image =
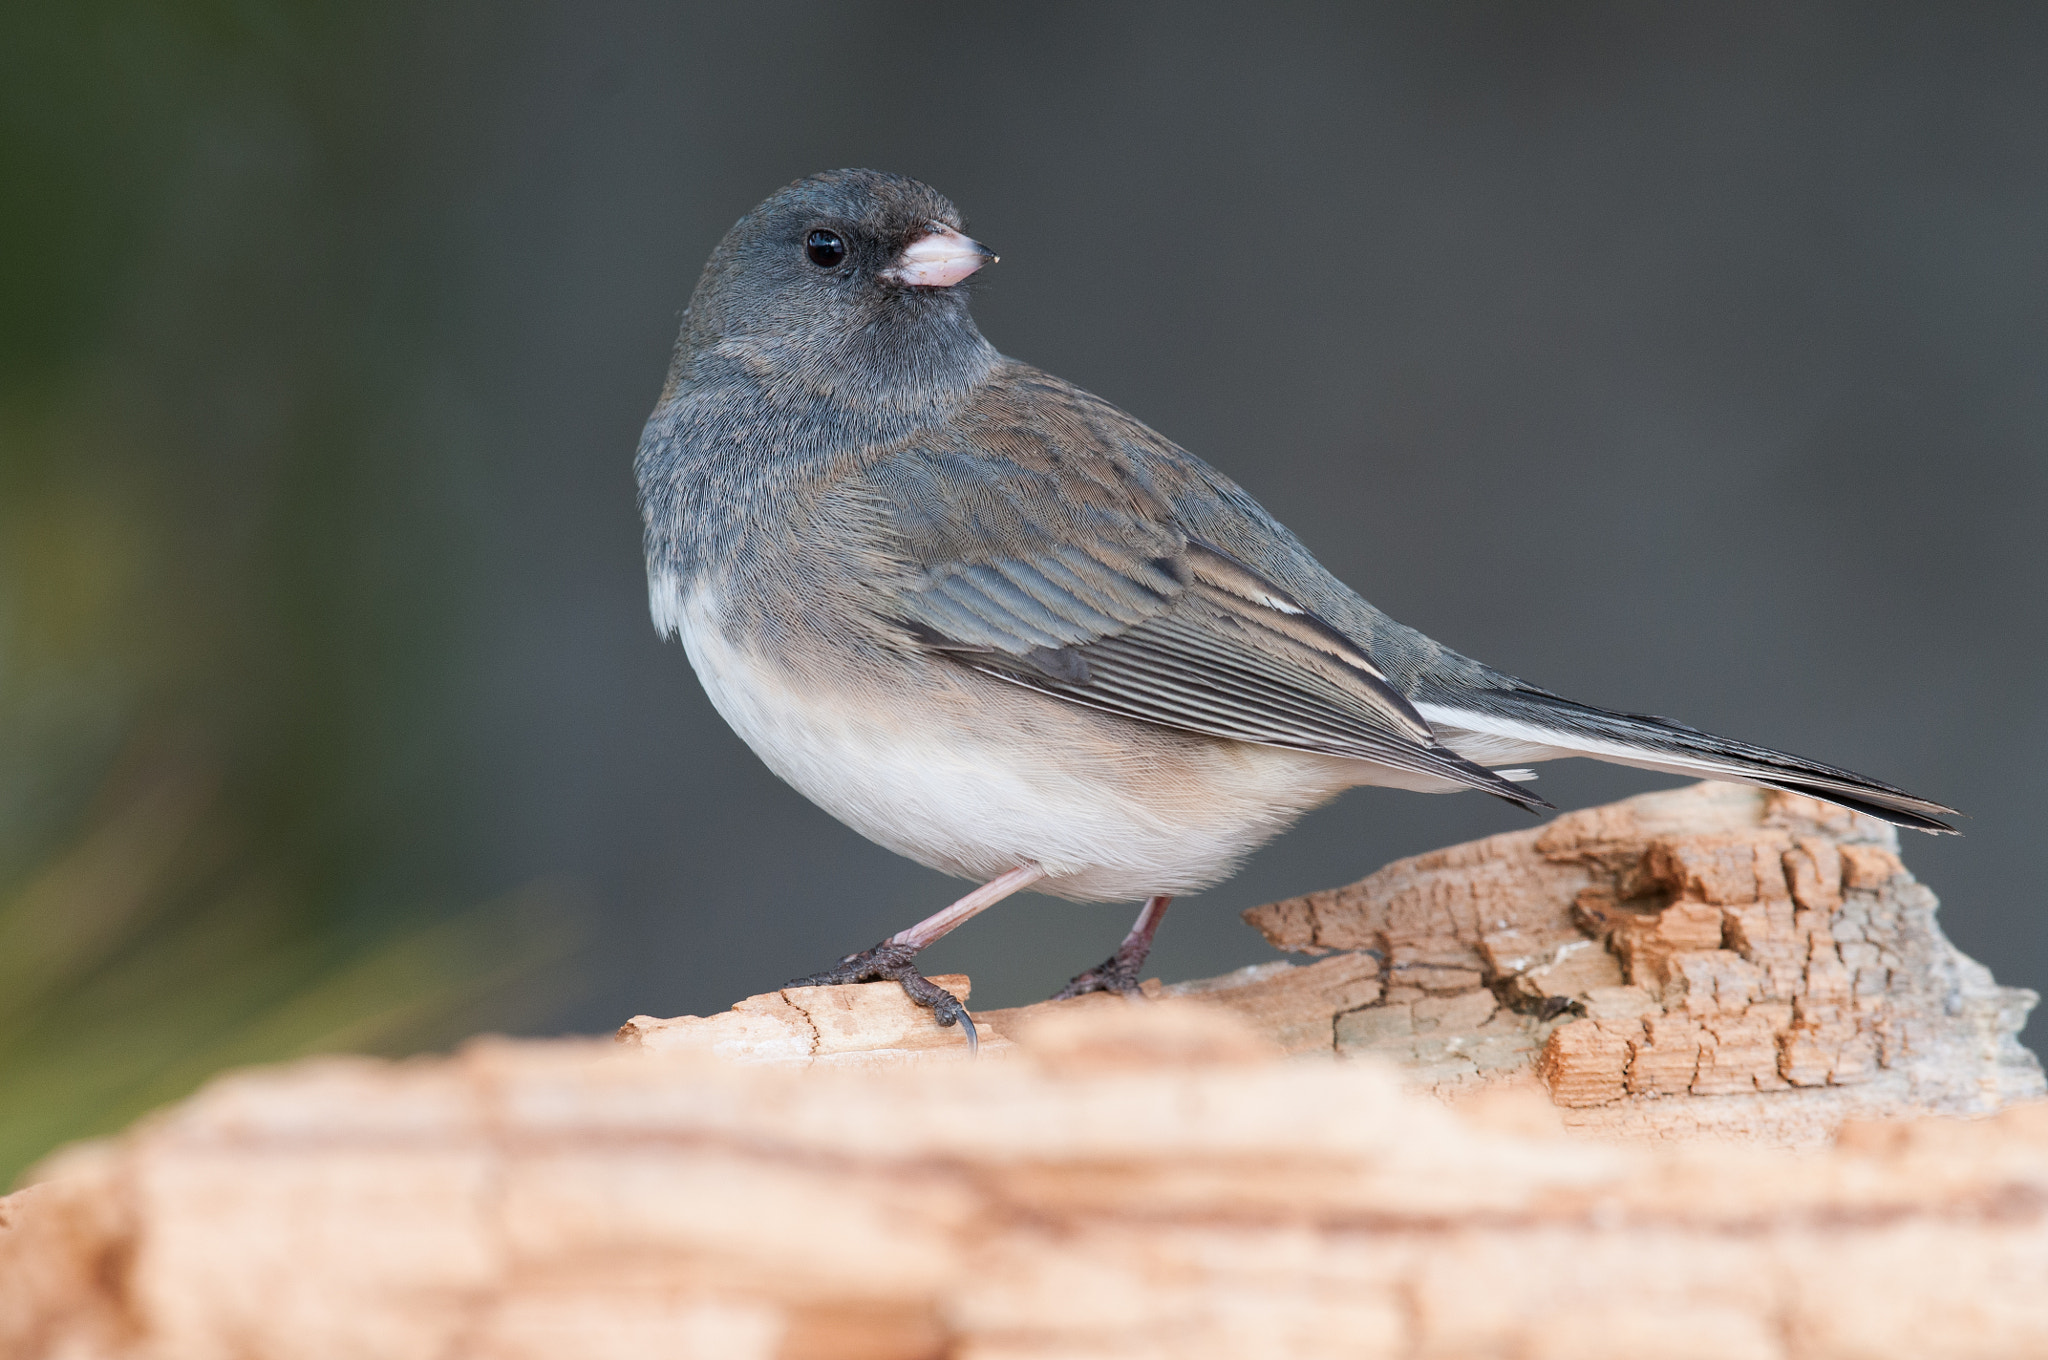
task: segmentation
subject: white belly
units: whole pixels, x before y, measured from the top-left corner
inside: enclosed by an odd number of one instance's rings
[[[656,623],[679,634],[711,702],[770,769],[828,812],[874,841],[931,868],[981,881],[1034,861],[1049,874],[1037,890],[1082,900],[1128,900],[1193,891],[1226,877],[1243,855],[1286,827],[1303,811],[1379,772],[1360,762],[1188,735],[1104,715],[935,660],[909,659],[898,675],[803,675],[799,662],[770,665],[726,638],[704,593],[685,598],[655,582]]]

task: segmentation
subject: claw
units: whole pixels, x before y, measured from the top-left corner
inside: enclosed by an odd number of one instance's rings
[[[971,1057],[978,1057],[978,1031],[963,1007],[958,1017]],[[942,1018],[940,1023],[945,1026],[954,1023],[952,1019]]]
[[[1137,976],[1138,968],[1118,956],[1114,955],[1103,963],[1076,976],[1050,999],[1055,1000],[1069,999],[1094,992],[1114,992],[1128,999],[1141,995]]]
[[[1169,895],[1155,895],[1147,901],[1130,931],[1114,953],[1101,964],[1075,977],[1051,999],[1068,999],[1098,991],[1113,991],[1132,1001],[1140,997],[1140,977],[1152,946],[1152,941],[1171,899]]]
[[[916,947],[886,940],[871,949],[845,957],[837,968],[791,980],[784,987],[845,985],[879,981],[896,981],[912,1002],[932,1011],[937,1024],[943,1027],[960,1026],[971,1054],[978,1055],[978,1032],[965,1006],[953,995],[924,976],[914,965]]]

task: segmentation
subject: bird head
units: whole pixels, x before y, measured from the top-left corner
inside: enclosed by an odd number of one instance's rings
[[[738,364],[771,383],[829,387],[848,394],[888,392],[986,366],[993,355],[968,316],[966,280],[998,257],[963,233],[960,213],[946,198],[918,180],[871,170],[839,170],[810,176],[783,188],[737,222],[712,255],[690,304],[679,361]]]

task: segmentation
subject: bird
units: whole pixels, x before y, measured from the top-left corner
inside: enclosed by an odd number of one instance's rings
[[[1533,763],[1572,756],[1804,794],[1911,829],[1949,833],[1952,809],[1857,773],[1659,718],[1577,703],[1459,654],[1367,604],[1234,481],[1106,400],[994,349],[969,315],[970,280],[999,257],[968,235],[955,205],[927,184],[895,173],[849,168],[795,180],[737,220],[703,266],[635,460],[652,618],[662,636],[678,638],[713,707],[772,771],[853,830],[917,863],[982,885],[937,913],[790,986],[889,981],[976,1043],[965,1005],[916,969],[918,952],[1005,897],[1027,888],[1072,900],[1144,904],[1118,950],[1057,994],[1131,994],[1170,900],[1214,884],[1306,811],[1362,784],[1429,792],[1481,791],[1538,814],[1555,808],[1526,788]]]

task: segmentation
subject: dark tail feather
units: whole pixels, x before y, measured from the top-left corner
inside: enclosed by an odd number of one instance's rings
[[[1954,834],[1955,829],[1939,818],[1957,811],[1863,775],[1786,753],[1714,735],[1665,718],[1611,712],[1531,689],[1469,690],[1417,703],[1447,746],[1477,754],[1482,743],[1523,742],[1527,752],[1486,763],[1576,755],[1696,777],[1746,783],[1812,796],[1917,831]]]
[[[1556,806],[1540,796],[1501,776],[1493,770],[1476,764],[1446,750],[1441,753],[1456,766],[1452,775],[1472,787],[1537,816],[1541,816],[1544,811],[1557,811]]]
[[[1887,805],[1841,792],[1783,778],[1757,777],[1754,782],[1773,788],[1806,795],[1884,820],[1896,826],[1937,834],[1960,834],[1956,828],[1938,819],[1907,807]],[[1949,815],[1960,815],[1952,809],[1930,804]]]

